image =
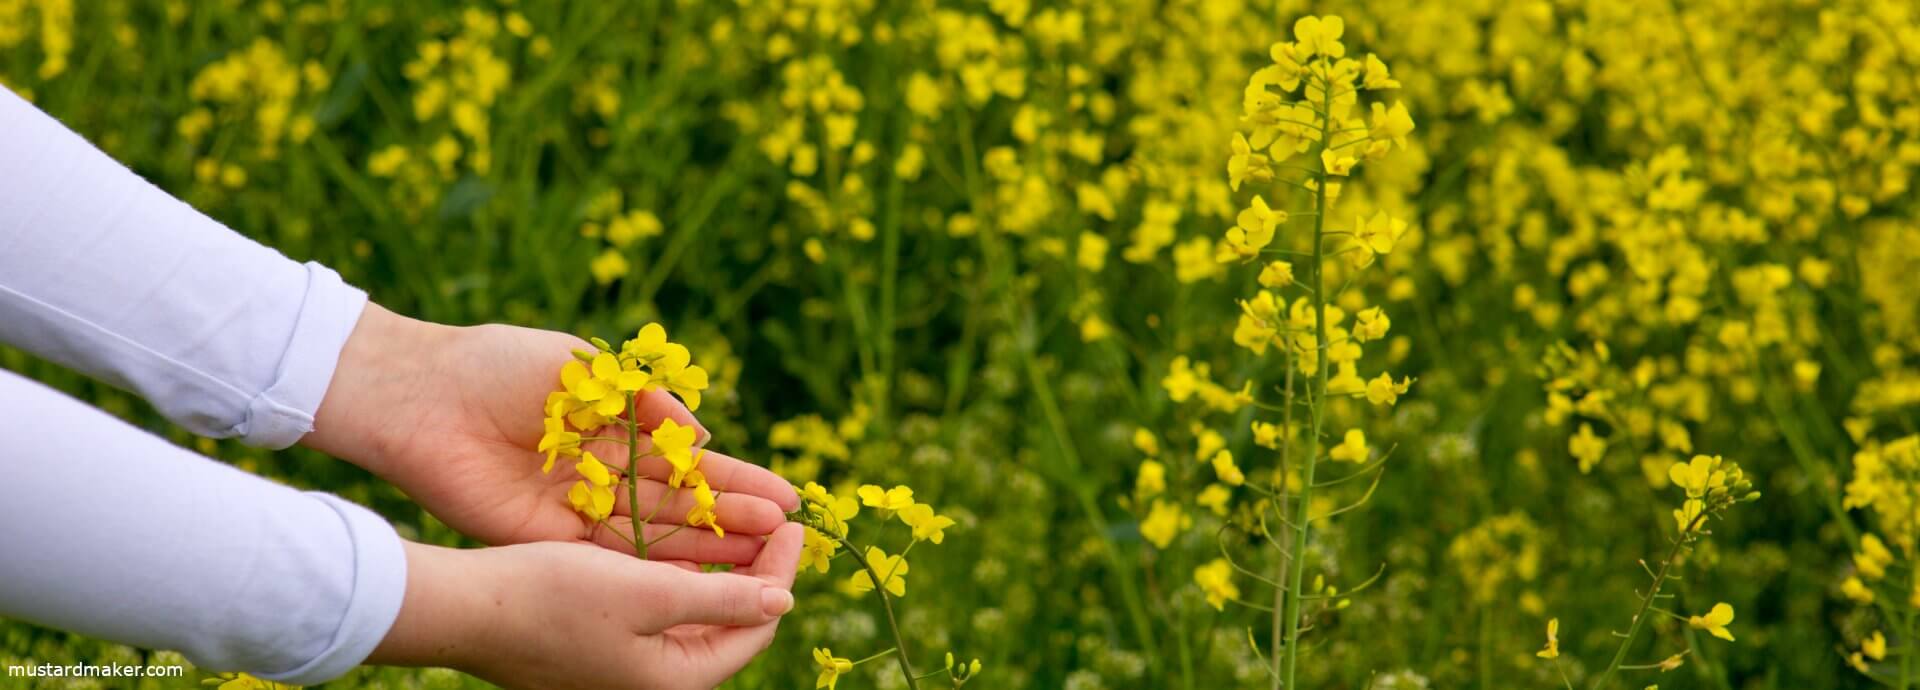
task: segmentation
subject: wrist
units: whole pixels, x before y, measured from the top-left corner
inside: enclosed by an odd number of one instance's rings
[[[432,378],[434,351],[450,340],[440,332],[450,328],[409,318],[369,302],[343,348],[329,386],[315,415],[314,430],[301,439],[301,444],[346,460],[384,477],[396,446],[418,426],[407,421],[407,415],[426,394],[422,386]]]
[[[407,557],[407,587],[401,610],[390,630],[364,663],[373,665],[428,666],[469,669],[474,661],[485,656],[472,612],[484,610],[476,605],[486,596],[482,592],[486,569],[462,562],[473,557],[472,552],[409,542],[403,542]]]

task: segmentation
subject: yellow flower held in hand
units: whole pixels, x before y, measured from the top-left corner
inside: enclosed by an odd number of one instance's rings
[[[838,548],[838,542],[809,525],[804,527],[804,540],[798,569],[803,571],[811,567],[822,574],[829,572],[831,561]]]
[[[625,397],[619,394],[616,382],[622,371],[616,356],[602,352],[595,355],[590,368],[578,361],[569,361],[561,370],[561,381],[566,391],[587,405],[595,413],[603,417],[615,417],[625,410]]]
[[[573,456],[580,453],[581,434],[567,429],[564,418],[555,416],[545,419],[545,432],[538,444],[538,451],[546,453],[546,459],[542,469],[543,473],[551,472],[557,457],[561,455]]]
[[[851,497],[837,497],[815,482],[809,482],[798,492],[806,503],[808,512],[819,517],[827,531],[844,537],[849,529],[846,521],[856,517],[860,509],[860,503]]]
[[[590,452],[583,452],[583,457],[575,466],[576,471],[583,479],[575,482],[568,492],[568,498],[573,508],[595,522],[604,521],[611,513],[616,499],[611,487],[613,478],[607,467]]]
[[[689,411],[697,411],[701,402],[701,392],[709,386],[708,374],[702,367],[690,365],[691,355],[685,347],[678,344],[668,343],[662,357],[651,365],[652,372],[651,385],[661,386],[678,396],[686,403]]]
[[[668,417],[654,430],[650,433],[653,449],[668,461],[673,470],[668,482],[670,486],[681,487],[686,486],[689,476],[696,471],[699,459],[691,450],[697,434],[695,427],[681,425]]]
[[[703,480],[696,483],[694,487],[695,504],[686,517],[686,525],[694,527],[710,527],[717,537],[725,537],[725,531],[717,524],[714,509],[716,502],[716,498],[709,485]]]

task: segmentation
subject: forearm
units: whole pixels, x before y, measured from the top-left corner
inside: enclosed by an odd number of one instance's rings
[[[378,515],[334,497],[298,491],[202,458],[42,386],[0,370],[0,615],[145,647],[180,650],[199,665],[215,670],[242,670],[273,679],[312,684],[331,679],[359,664],[386,635],[401,606],[408,568],[397,535]]]
[[[241,438],[250,444],[280,449],[310,430],[340,349],[365,303],[365,295],[319,264],[302,264],[237,234],[146,181],[6,89],[0,88],[0,251],[0,340],[143,396],[171,420],[204,436]]]

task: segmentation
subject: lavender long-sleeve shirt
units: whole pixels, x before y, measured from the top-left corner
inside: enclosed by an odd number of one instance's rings
[[[369,510],[332,496],[296,491],[189,452],[13,372],[0,370],[0,615],[146,647],[179,650],[199,666],[307,685],[333,679],[362,662],[389,630],[400,609],[407,579],[401,542],[390,525]],[[297,263],[234,232],[147,182],[6,88],[0,88],[0,340],[140,395],[173,421],[197,433],[276,449],[290,446],[310,431],[345,342],[366,304],[366,295],[322,265]]]

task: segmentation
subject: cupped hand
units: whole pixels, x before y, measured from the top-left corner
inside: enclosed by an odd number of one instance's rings
[[[629,558],[604,549],[565,543],[541,543],[463,551],[408,544],[409,583],[400,618],[368,662],[381,664],[448,666],[508,688],[677,690],[714,688],[771,644],[781,616],[793,607],[791,589],[803,540],[801,526],[787,523],[772,532],[752,564],[722,574]]]
[[[453,328],[410,320],[370,303],[343,351],[331,385],[304,444],[358,464],[394,484],[448,526],[489,545],[553,541],[587,542],[631,553],[632,506],[626,491],[620,491],[612,518],[592,530],[565,497],[576,477],[566,457],[549,473],[535,449],[543,430],[543,404],[573,350],[592,346],[567,334],[501,325]],[[646,477],[667,477],[669,467],[659,457],[641,460],[638,496],[642,516],[655,515],[642,531],[650,539],[673,533],[647,551],[651,558],[713,563],[753,563],[762,540],[785,522],[785,513],[799,506],[793,486],[764,468],[709,451],[701,462],[701,469],[719,495],[715,509],[726,539],[704,529],[674,530],[692,504],[682,491],[655,512],[667,490],[663,483]],[[630,414],[647,430],[669,418],[705,431],[678,400],[663,391],[642,393]],[[616,470],[625,470],[626,448],[606,441],[586,447]]]

